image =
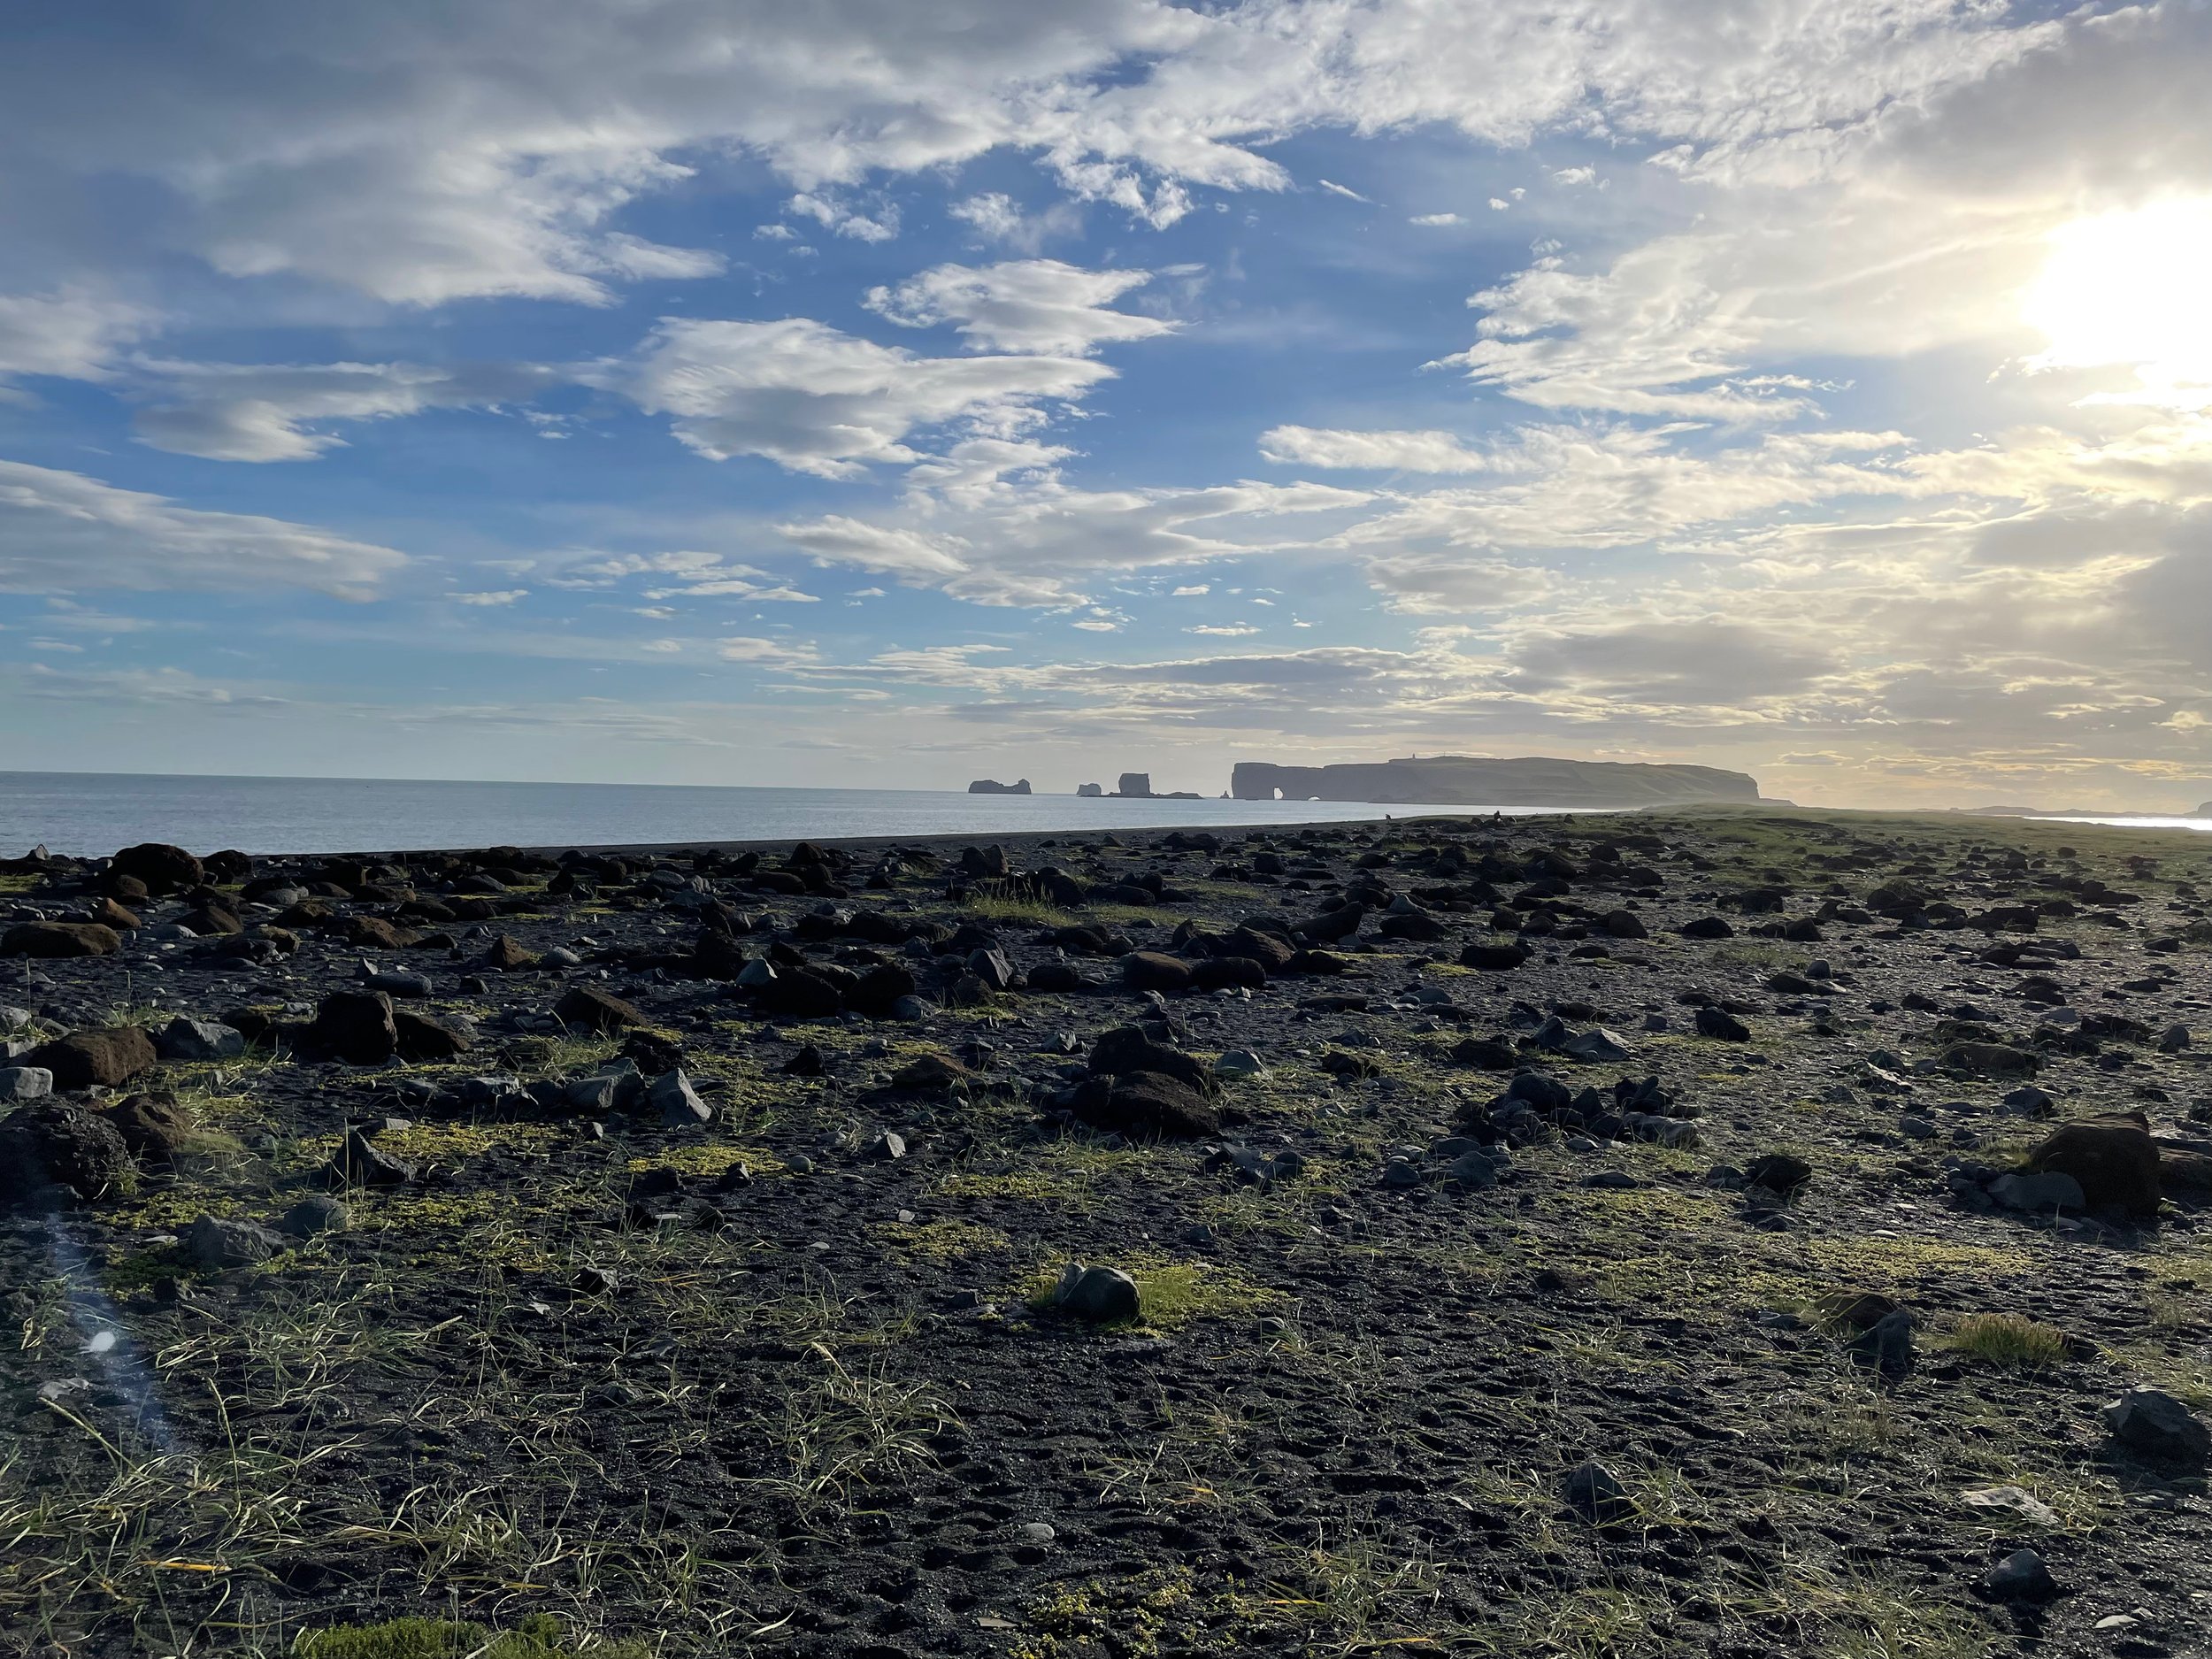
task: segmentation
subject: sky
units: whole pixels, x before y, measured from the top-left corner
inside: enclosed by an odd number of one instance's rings
[[[0,16],[0,768],[954,788],[987,775],[1057,792],[1144,769],[1158,787],[1220,792],[1235,761],[1532,754],[1730,765],[1801,803],[2191,808],[2212,795],[2212,9],[2196,0],[2066,7],[1937,0],[1277,0],[1175,6],[1135,0],[394,0],[343,8],[260,0],[26,0]]]

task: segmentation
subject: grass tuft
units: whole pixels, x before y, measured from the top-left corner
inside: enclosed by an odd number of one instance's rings
[[[476,1624],[408,1617],[373,1625],[342,1625],[302,1634],[292,1650],[296,1659],[578,1659],[584,1651],[571,1644],[557,1618],[542,1615],[527,1617],[513,1631],[495,1633]],[[588,1650],[595,1659],[645,1659],[649,1650],[639,1642],[596,1644]]]
[[[2068,1356],[2069,1342],[2065,1333],[2056,1327],[2014,1313],[1985,1313],[1966,1316],[1945,1339],[1947,1345],[1962,1355],[1997,1366],[2042,1370],[2062,1363]]]

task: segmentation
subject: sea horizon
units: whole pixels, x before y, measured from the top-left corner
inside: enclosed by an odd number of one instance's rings
[[[1137,797],[975,794],[963,790],[291,776],[229,773],[0,771],[0,857],[14,857],[41,844],[58,856],[99,856],[142,841],[168,841],[203,853],[231,847],[250,854],[443,850],[490,846],[555,847],[652,846],[688,842],[1038,833],[1118,829],[1232,828],[1372,820],[1412,815],[1544,817],[1605,809],[1236,799],[1226,795]]]

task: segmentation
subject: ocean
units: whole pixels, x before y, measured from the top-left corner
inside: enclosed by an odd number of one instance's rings
[[[164,841],[201,854],[233,848],[252,854],[459,849],[496,845],[553,847],[849,837],[908,838],[1104,829],[1282,825],[1363,820],[1436,813],[1488,816],[1491,808],[1225,800],[1114,800],[1067,795],[989,796],[961,792],[0,772],[0,856],[15,856],[41,843],[58,855],[103,856],[142,841]]]

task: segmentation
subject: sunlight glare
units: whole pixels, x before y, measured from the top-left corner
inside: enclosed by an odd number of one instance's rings
[[[2137,369],[2141,392],[2103,395],[2085,401],[2150,403],[2198,408],[2212,401],[2212,197],[2175,199],[2136,210],[2076,220],[2052,234],[2048,261],[2024,299],[2024,319],[2045,334],[2049,346],[2030,364],[2038,369],[2127,365]]]

